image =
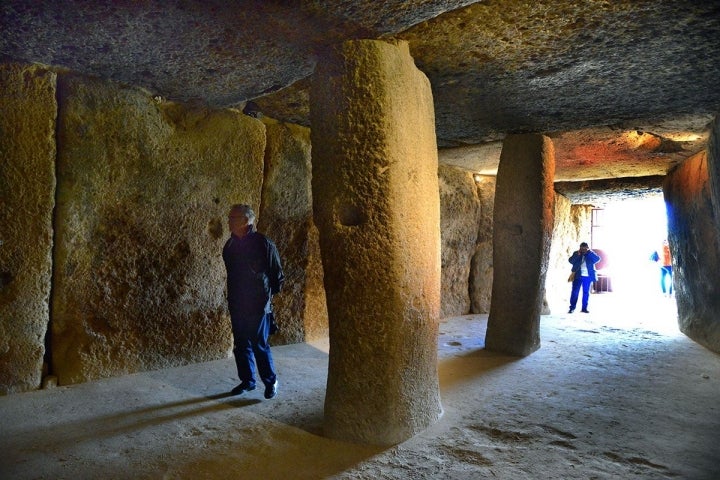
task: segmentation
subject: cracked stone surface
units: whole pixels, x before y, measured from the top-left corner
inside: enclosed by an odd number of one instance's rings
[[[259,104],[266,116],[310,127],[308,86],[320,52],[350,38],[407,39],[416,64],[432,81],[438,142],[441,148],[452,148],[453,164],[478,172],[497,160],[497,143],[509,133],[542,133],[550,135],[556,144],[559,181],[663,175],[671,168],[706,146],[709,123],[720,109],[720,41],[720,3],[688,0],[607,1],[437,0],[248,1],[192,0],[162,2],[40,1],[6,0],[0,6],[0,60],[43,64],[140,86],[163,98],[218,107],[241,107],[250,99]]]

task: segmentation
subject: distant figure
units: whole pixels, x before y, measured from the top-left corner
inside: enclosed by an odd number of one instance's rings
[[[656,251],[652,253],[651,260],[659,263],[660,267],[660,283],[662,292],[664,296],[671,297],[673,292],[672,261],[668,240],[665,239],[660,250],[661,254]]]
[[[572,265],[571,273],[572,283],[569,313],[573,313],[577,304],[580,288],[582,287],[583,294],[582,299],[582,313],[589,313],[588,306],[590,286],[597,278],[594,265],[601,260],[601,257],[591,250],[586,242],[582,242],[579,247],[579,250],[573,253],[569,260]]]
[[[227,297],[233,336],[233,351],[239,378],[242,382],[230,392],[235,395],[255,389],[254,363],[256,363],[259,376],[265,386],[264,397],[270,399],[276,396],[278,384],[268,338],[273,327],[272,296],[280,291],[284,281],[284,277],[278,252],[274,243],[255,229],[255,214],[249,205],[237,204],[231,207],[228,217],[230,236],[225,245],[222,254],[227,273]]]

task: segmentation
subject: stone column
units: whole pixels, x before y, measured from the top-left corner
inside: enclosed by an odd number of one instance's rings
[[[401,442],[435,422],[441,413],[437,369],[437,336],[440,300],[440,252],[438,170],[433,104],[429,81],[414,65],[406,42],[348,41],[320,61],[312,83],[311,100],[314,219],[319,231],[329,318],[330,342],[329,368],[325,406],[325,433],[332,438],[389,446]]]
[[[543,305],[543,295],[553,228],[555,195],[553,186],[555,165],[553,144],[550,139],[540,135],[529,134],[525,135],[509,135],[504,142],[498,169],[494,208],[493,229],[493,258],[494,270],[491,306],[486,335],[486,349],[525,357],[540,347],[539,320]]]

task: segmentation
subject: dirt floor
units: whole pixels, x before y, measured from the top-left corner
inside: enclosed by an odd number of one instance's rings
[[[236,398],[226,394],[237,382],[231,359],[110,379],[68,387],[0,397],[0,479],[222,479],[226,478],[309,479],[484,479],[574,479],[637,478],[720,479],[720,357],[678,333],[673,300],[660,297],[634,303],[612,292],[592,296],[589,315],[580,313],[543,316],[541,322],[542,349],[523,359],[494,354],[483,350],[486,315],[471,315],[444,320],[439,339],[439,372],[444,414],[436,424],[400,445],[384,449],[329,440],[321,436],[328,342],[274,347],[281,385],[277,399],[263,400],[262,388]]]

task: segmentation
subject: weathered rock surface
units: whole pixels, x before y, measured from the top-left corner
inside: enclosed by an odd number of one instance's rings
[[[53,233],[53,216],[55,185],[55,123],[57,114],[55,73],[42,68],[11,64],[0,66],[0,394],[12,393],[35,389],[40,386],[45,344],[45,337],[49,321],[49,297],[51,289]]]
[[[479,176],[477,180],[477,190],[481,205],[478,225],[477,244],[471,262],[470,282],[471,312],[476,313],[489,313],[492,293],[493,277],[493,250],[492,246],[493,234],[493,219],[496,183],[496,176]]]
[[[441,217],[442,267],[441,318],[466,314],[470,312],[469,280],[470,276],[470,261],[476,249],[480,211],[480,200],[472,174],[468,171],[440,164],[439,173]]]
[[[310,131],[305,127],[264,119],[267,130],[267,143],[265,153],[265,177],[263,185],[262,202],[258,228],[269,236],[277,244],[286,280],[282,292],[273,299],[276,318],[280,327],[279,332],[271,338],[273,344],[297,343],[328,336],[328,321],[318,234],[312,218],[311,163]]]
[[[330,437],[367,443],[389,445],[401,442],[435,422],[441,413],[437,369],[437,340],[440,305],[440,208],[438,192],[438,168],[430,84],[416,68],[405,43],[393,44],[377,41],[348,42],[321,61],[312,90],[313,197],[314,217],[320,235],[330,327],[330,356],[325,408],[325,433]]]
[[[527,355],[540,348],[539,323],[543,305],[544,289],[554,222],[554,155],[552,143],[548,137],[537,135],[511,135],[505,139],[498,173],[493,221],[493,282],[492,297],[485,344],[488,349],[521,356]]]
[[[52,344],[53,368],[61,384],[226,357],[231,343],[224,296],[225,274],[220,251],[227,236],[227,211],[230,203],[245,202],[259,208],[266,129],[261,122],[230,110],[189,109],[177,104],[158,102],[142,91],[69,74],[60,78],[59,89],[58,150],[55,271],[52,305]]]
[[[664,185],[665,198],[670,207],[668,219],[669,241],[673,257],[673,269],[675,290],[678,312],[678,323],[681,331],[697,342],[720,354],[720,324],[717,313],[720,309],[720,286],[716,280],[720,264],[720,243],[718,235],[718,212],[714,212],[711,184],[720,181],[717,177],[709,177],[708,173],[710,161],[704,152],[687,160],[668,175]],[[715,128],[714,135],[720,135],[720,129]]]
[[[508,133],[542,133],[554,137],[558,179],[562,179],[566,155],[573,157],[582,179],[658,175],[705,147],[708,117],[720,110],[720,41],[720,10],[717,3],[688,0],[657,0],[649,3],[632,0],[570,2],[563,0],[532,2],[521,0],[405,0],[321,2],[229,2],[190,0],[159,5],[143,2],[74,2],[72,9],[62,2],[6,0],[0,4],[0,58],[57,66],[142,87],[155,94],[179,101],[202,101],[214,107],[238,106],[254,98],[268,116],[309,126],[309,80],[320,52],[347,39],[391,37],[407,40],[418,68],[428,76],[432,85],[439,143],[443,147],[476,145],[501,140]],[[623,148],[635,145],[627,135],[646,138],[643,148]],[[657,140],[661,151],[646,148]]]

